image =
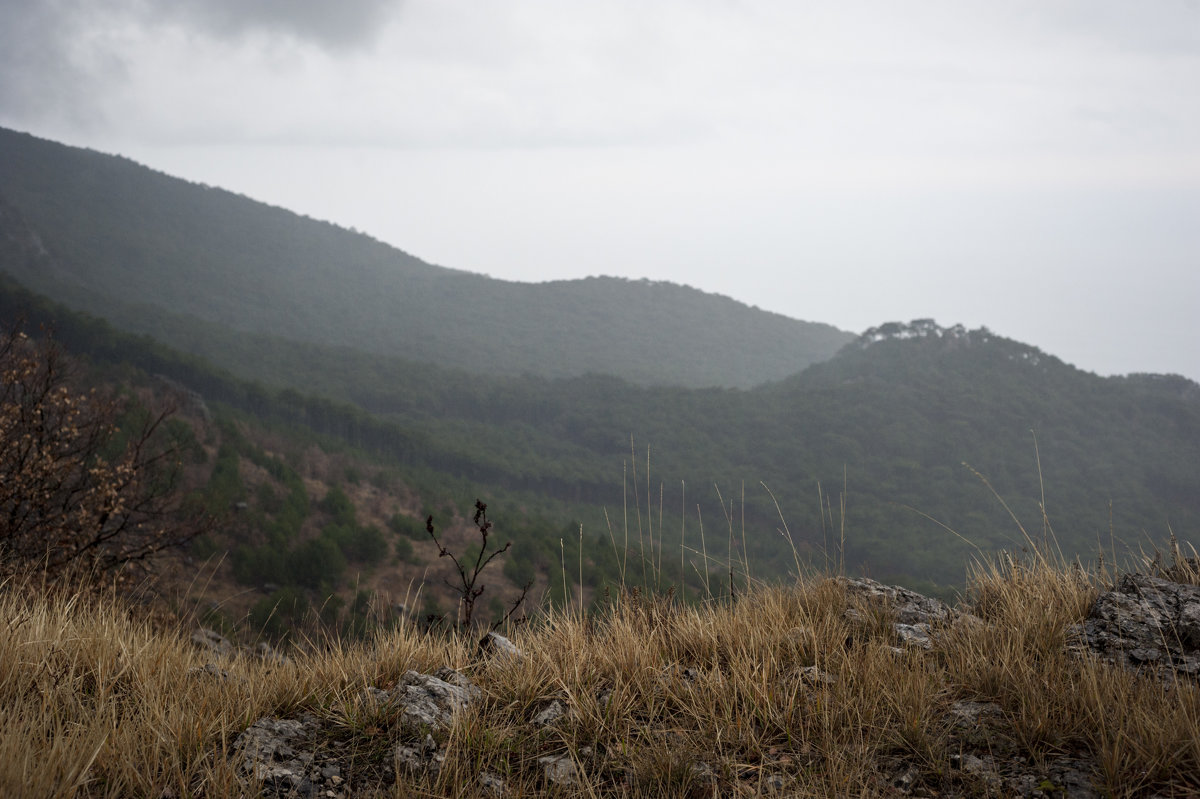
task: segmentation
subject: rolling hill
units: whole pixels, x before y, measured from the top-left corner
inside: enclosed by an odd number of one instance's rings
[[[1077,369],[1034,347],[989,332],[923,321],[884,324],[856,338],[830,330],[822,356],[795,358],[813,343],[801,334],[813,328],[682,287],[603,279],[525,287],[434,267],[362,236],[147,170],[122,160],[6,132],[0,136],[0,269],[54,302],[0,279],[0,309],[7,318],[32,308],[35,321],[54,321],[69,348],[94,360],[160,374],[276,428],[302,430],[393,464],[424,485],[452,484],[557,520],[514,550],[522,570],[558,568],[563,523],[582,521],[593,552],[614,547],[628,518],[633,541],[645,530],[672,556],[671,579],[695,579],[699,548],[745,557],[756,577],[783,577],[799,558],[928,588],[927,583],[962,585],[968,561],[1035,545],[1058,546],[1067,557],[1128,553],[1162,544],[1172,533],[1187,541],[1200,536],[1200,386],[1179,376],[1150,375],[1104,378]],[[114,327],[78,314],[80,309],[113,321]]]
[[[252,338],[266,336],[490,374],[531,374],[554,377],[599,373],[615,374],[640,384],[746,387],[785,377],[834,354],[853,335],[826,325],[798,321],[680,285],[601,277],[534,284],[515,283],[433,265],[366,236],[218,189],[173,178],[122,159],[0,128],[0,236],[37,241],[33,258],[7,257],[2,268],[30,288],[135,332],[147,332],[190,352],[209,326]]]

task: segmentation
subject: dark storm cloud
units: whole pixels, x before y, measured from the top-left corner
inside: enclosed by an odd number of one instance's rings
[[[400,4],[399,0],[341,0],[335,3],[325,0],[187,0],[180,2],[165,2],[161,0],[151,5],[156,15],[170,19],[194,22],[213,35],[224,37],[235,37],[252,32],[287,35],[333,50],[346,50],[371,42],[387,18]]]
[[[31,2],[27,0],[0,0],[0,114],[7,118],[35,120],[49,116],[59,116],[76,123],[84,123],[91,116],[86,100],[93,90],[120,72],[120,59],[109,59],[107,76],[104,69],[82,70],[72,50],[72,43],[80,33],[86,18],[80,6],[72,2]]]
[[[402,0],[254,0],[0,0],[0,123],[34,127],[46,123],[85,128],[103,118],[103,100],[107,93],[120,87],[133,66],[128,44],[165,27],[181,27],[212,39],[235,42],[251,35],[272,36],[312,44],[336,54],[371,45],[390,14],[398,10]]]

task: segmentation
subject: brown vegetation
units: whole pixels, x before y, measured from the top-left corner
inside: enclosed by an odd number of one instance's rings
[[[844,582],[830,577],[753,590],[736,601],[686,607],[664,597],[623,596],[602,616],[552,615],[511,634],[526,656],[518,659],[481,655],[470,638],[432,635],[407,625],[354,645],[331,641],[291,653],[286,664],[234,654],[206,671],[208,656],[177,631],[154,630],[111,601],[85,601],[69,595],[31,598],[9,589],[0,598],[0,707],[6,720],[0,732],[0,793],[44,796],[255,796],[227,756],[237,735],[260,716],[311,713],[323,722],[331,745],[356,753],[358,766],[344,775],[350,784],[388,755],[388,717],[363,710],[356,699],[366,686],[392,686],[406,670],[460,669],[483,691],[483,699],[459,715],[443,742],[446,763],[438,776],[408,777],[354,795],[477,796],[481,771],[502,776],[509,795],[629,796],[796,795],[1009,795],[963,765],[981,753],[998,763],[1019,762],[1034,770],[1064,759],[1088,765],[1097,790],[1113,796],[1193,794],[1200,786],[1200,688],[1186,678],[1169,684],[1116,667],[1068,647],[1068,628],[1084,616],[1105,576],[1039,564],[981,571],[965,605],[984,622],[949,625],[928,649],[899,650],[886,611],[848,593]],[[573,787],[549,786],[539,757],[569,757],[581,777]],[[555,698],[570,710],[545,726],[530,723]],[[1062,786],[1042,784],[1042,795],[1062,795]],[[963,707],[987,709],[965,722]]]
[[[0,338],[0,576],[36,571],[51,581],[70,575],[106,573],[144,562],[147,558],[190,539],[205,527],[198,519],[186,520],[180,512],[176,481],[180,470],[176,449],[166,439],[163,428],[170,410],[155,412],[134,407],[134,402],[95,390],[80,392],[72,388],[66,359],[51,339],[33,340],[16,328]],[[129,429],[119,429],[117,420],[124,415]]]

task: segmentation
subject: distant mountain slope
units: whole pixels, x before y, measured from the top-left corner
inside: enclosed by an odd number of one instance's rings
[[[782,577],[794,562],[780,531],[780,510],[802,557],[823,565],[826,552],[849,569],[892,579],[962,584],[967,559],[1027,545],[1009,514],[971,467],[1008,503],[1035,542],[1056,541],[1068,558],[1163,545],[1172,530],[1182,541],[1200,541],[1200,385],[1180,377],[1155,375],[1103,378],[1074,368],[1034,348],[982,330],[940,327],[929,321],[885,325],[865,334],[834,357],[790,379],[750,390],[644,387],[599,374],[573,378],[483,377],[381,357],[372,363],[316,347],[306,367],[287,343],[273,342],[264,361],[292,374],[293,388],[278,392],[221,373],[199,361],[39,299],[0,275],[0,321],[25,313],[33,325],[54,321],[64,344],[97,362],[133,365],[275,424],[305,427],[418,472],[429,484],[471,482],[554,519],[583,521],[592,547],[608,550],[610,522],[619,537],[629,517],[634,539],[647,507],[665,509],[665,522],[652,511],[654,539],[675,555],[670,579],[677,579],[681,536],[694,551],[701,525],[708,530],[708,552],[744,544],[756,577]],[[846,491],[845,540],[841,536],[839,500]],[[560,552],[535,557],[557,565]],[[1042,501],[1054,534],[1043,529]],[[639,465],[630,469],[631,436]],[[779,511],[759,481],[773,490]]]
[[[0,236],[32,238],[46,259],[7,257],[0,267],[34,290],[143,333],[147,308],[183,321],[191,317],[240,332],[355,349],[489,374],[534,374],[553,377],[606,372],[643,384],[748,387],[788,376],[831,356],[853,336],[830,326],[799,321],[675,284],[605,278],[526,285],[434,266],[369,237],[220,190],[169,177],[129,161],[0,129],[0,201],[6,204]],[[185,334],[179,333],[172,343],[187,347]]]

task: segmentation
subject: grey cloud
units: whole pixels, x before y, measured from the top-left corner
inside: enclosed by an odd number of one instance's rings
[[[370,43],[391,14],[395,13],[402,4],[402,0],[341,0],[335,3],[324,0],[257,0],[251,3],[244,0],[157,0],[153,6],[154,13],[161,18],[176,19],[197,24],[210,34],[221,37],[238,37],[251,31],[287,35],[332,50],[344,50]]]
[[[128,66],[119,42],[128,40],[130,30],[151,35],[154,28],[166,25],[181,25],[215,39],[239,39],[251,33],[279,36],[340,52],[371,45],[378,31],[400,7],[403,0],[342,0],[336,4],[322,0],[141,0],[0,0],[0,124],[34,127],[59,124],[86,129],[104,121],[104,97],[122,84]]]
[[[0,0],[0,17],[4,22],[0,27],[0,121],[32,124],[47,121],[64,121],[78,127],[86,127],[100,116],[94,97],[108,82],[121,79],[124,65],[118,53],[98,54],[87,67],[81,63],[79,41],[97,7],[90,7],[75,0],[49,0],[45,2],[30,2],[26,0]]]

